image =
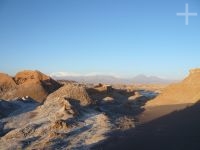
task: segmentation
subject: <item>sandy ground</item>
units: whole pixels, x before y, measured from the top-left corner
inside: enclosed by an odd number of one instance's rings
[[[158,114],[164,112],[165,115],[161,116],[158,118],[154,118],[154,120],[147,122],[142,122],[136,126],[136,128],[120,132],[114,137],[112,136],[103,143],[102,143],[97,146],[93,147],[93,149],[98,150],[113,150],[117,149],[121,150],[123,149],[130,150],[134,149],[145,150],[185,150],[199,150],[200,144],[200,121],[199,117],[200,113],[200,102],[187,107],[183,109],[187,104],[176,106],[165,106],[149,109],[149,110],[145,117],[143,116],[146,120],[150,120],[148,117],[152,118]],[[165,113],[176,109],[178,110],[167,114]]]

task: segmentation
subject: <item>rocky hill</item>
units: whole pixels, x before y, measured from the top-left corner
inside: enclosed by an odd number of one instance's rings
[[[6,74],[1,73],[0,76],[0,99],[8,100],[15,99],[22,97],[28,96],[34,99],[39,102],[43,102],[49,94],[61,87],[61,84],[60,84],[48,76],[38,71],[30,71],[26,70],[28,71],[23,71],[16,74],[15,77],[12,77]]]
[[[183,104],[192,103],[196,103],[199,99],[200,101],[200,69],[193,69],[192,71],[191,69],[189,76],[185,78],[182,82],[170,85],[156,98],[154,100],[150,101],[146,104],[146,107],[152,106],[167,105]]]
[[[1,95],[6,92],[12,89],[16,88],[17,85],[11,76],[8,75],[3,73],[0,73],[0,95]]]

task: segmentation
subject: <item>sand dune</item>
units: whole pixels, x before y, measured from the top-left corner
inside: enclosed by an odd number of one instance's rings
[[[193,69],[195,70],[191,70],[189,76],[185,78],[182,82],[174,84],[169,85],[160,95],[151,101],[150,101],[145,105],[146,107],[164,105],[182,104],[187,103],[196,103],[200,98],[200,69]]]

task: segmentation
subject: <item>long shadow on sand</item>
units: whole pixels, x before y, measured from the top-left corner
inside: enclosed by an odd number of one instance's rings
[[[147,103],[146,102],[156,97],[158,95],[152,91],[146,91],[142,90],[143,94],[144,93],[146,92],[151,94],[151,96],[142,95],[131,100],[131,99],[128,98],[131,96],[135,96],[135,92],[140,92],[141,90],[129,92],[125,90],[121,89],[114,89],[108,92],[108,93],[104,91],[101,92],[94,89],[91,90],[93,91],[89,91],[89,94],[92,95],[92,99],[96,99],[96,104],[91,107],[97,108],[96,109],[96,110],[105,114],[114,125],[121,117],[126,117],[132,119],[134,119],[136,123],[137,121],[137,116],[143,112],[144,110],[143,106]],[[111,101],[106,101],[102,100],[106,97],[113,97],[113,100]]]
[[[100,150],[121,150],[119,149],[132,150],[134,149],[139,150],[200,150],[200,101],[194,105],[186,108],[182,110],[173,112],[169,114],[149,122],[138,126],[134,129],[123,131],[119,131],[114,134],[107,135],[109,138],[105,142],[97,144],[97,146],[95,146],[91,149]],[[169,108],[172,106],[166,106],[166,109]]]

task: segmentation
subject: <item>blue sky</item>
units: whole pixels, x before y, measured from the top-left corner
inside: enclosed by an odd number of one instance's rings
[[[188,1],[184,0],[169,0],[167,1],[155,0],[148,1],[140,0],[47,0],[0,0],[0,50],[1,56],[0,71],[13,74],[20,70],[27,69],[40,70],[45,73],[60,72],[60,71],[71,72],[82,74],[92,73],[96,72],[106,74],[114,74],[124,77],[130,77],[139,74],[154,75],[167,78],[182,78],[187,74],[189,69],[199,67],[200,45],[200,0],[192,0]],[[185,18],[175,16],[179,12],[185,12],[185,3],[189,3],[189,11],[198,13],[198,17],[190,17],[188,26],[185,25]]]

